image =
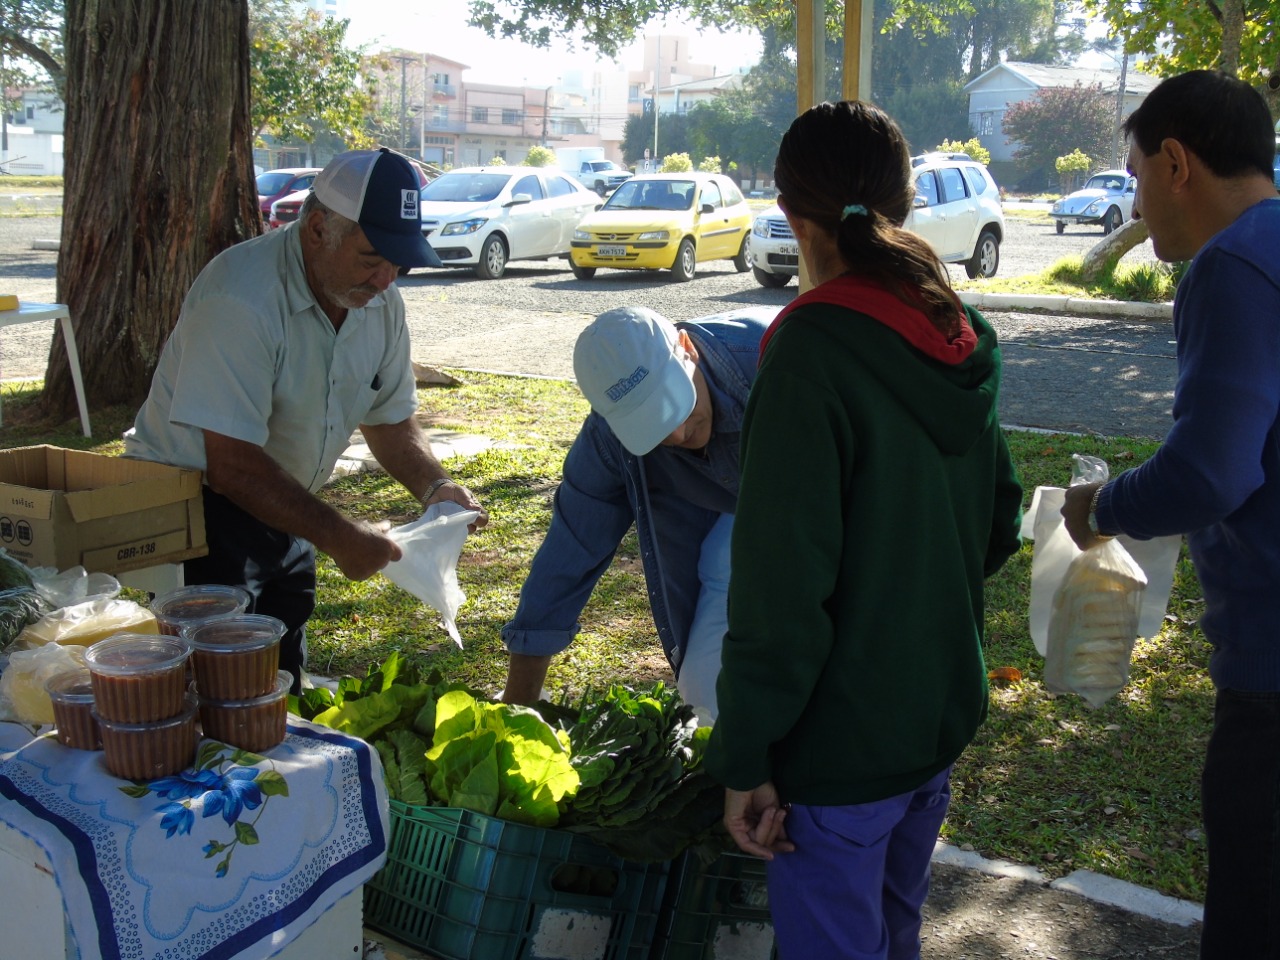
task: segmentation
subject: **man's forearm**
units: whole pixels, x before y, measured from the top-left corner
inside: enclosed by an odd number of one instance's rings
[[[502,697],[503,702],[511,704],[532,704],[540,699],[549,666],[552,660],[552,656],[535,656],[511,653],[506,688]]]
[[[433,481],[448,475],[431,450],[429,442],[414,420],[409,419],[394,424],[362,425],[361,431],[378,463],[417,499],[421,500]]]
[[[205,430],[206,481],[210,487],[263,523],[281,532],[305,539],[333,558],[345,575],[352,579],[365,579],[399,556],[399,550],[390,540],[367,524],[353,521],[311,493],[259,447]]]

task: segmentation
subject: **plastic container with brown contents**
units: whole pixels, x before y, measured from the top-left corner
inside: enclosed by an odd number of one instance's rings
[[[157,620],[160,632],[173,636],[180,636],[183,628],[218,619],[243,614],[247,609],[251,599],[249,593],[240,587],[215,584],[200,584],[182,587],[155,598],[150,607]]]
[[[100,729],[92,714],[94,703],[91,675],[87,669],[81,669],[55,675],[46,682],[45,688],[52,702],[57,740],[65,746],[83,750],[98,750],[102,748]]]
[[[126,779],[147,780],[173,775],[191,765],[195,759],[197,741],[196,720],[197,705],[194,696],[183,700],[183,709],[175,716],[162,720],[144,723],[119,723],[106,719],[96,710],[94,715],[101,729],[105,765],[112,775]]]
[[[287,626],[275,617],[253,614],[242,615],[209,621],[184,628],[183,636],[193,648],[193,665],[196,688],[201,697],[221,701],[247,700],[269,694],[275,689],[279,664],[279,645]]]
[[[293,677],[286,671],[280,671],[272,692],[264,696],[239,701],[213,700],[200,696],[199,707],[203,735],[242,749],[254,752],[262,752],[279,744],[285,737],[289,690]]]
[[[85,661],[91,675],[96,713],[114,723],[143,723],[171,718],[182,712],[186,683],[186,667],[191,647],[183,638],[158,635],[118,633],[89,647],[85,652]]]

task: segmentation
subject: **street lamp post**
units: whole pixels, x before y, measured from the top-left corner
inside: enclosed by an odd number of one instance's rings
[[[542,145],[545,149],[548,145],[548,124],[549,102],[549,96],[552,86],[549,85],[544,92],[544,108],[542,120]]]

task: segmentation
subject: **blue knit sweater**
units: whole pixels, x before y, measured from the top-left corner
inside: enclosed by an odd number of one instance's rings
[[[1217,687],[1245,691],[1280,691],[1280,198],[1256,204],[1210,241],[1197,256],[1179,286],[1173,314],[1179,369],[1173,409],[1174,424],[1162,446],[1149,461],[1109,482],[1098,499],[1097,522],[1103,532],[1123,532],[1140,539],[1185,532],[1207,605],[1200,626],[1214,647],[1209,672]]]

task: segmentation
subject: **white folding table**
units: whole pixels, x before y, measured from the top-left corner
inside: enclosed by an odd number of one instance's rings
[[[20,302],[18,309],[0,311],[0,327],[54,319],[60,322],[78,406],[84,436],[91,436],[90,424],[84,392],[81,370],[68,306],[63,304]]]

